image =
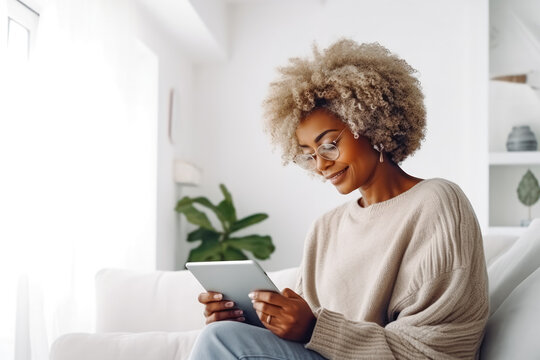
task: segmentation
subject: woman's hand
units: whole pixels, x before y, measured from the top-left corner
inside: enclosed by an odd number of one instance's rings
[[[263,325],[276,335],[284,339],[307,343],[311,337],[316,321],[315,317],[309,306],[302,297],[289,288],[285,288],[281,294],[267,291],[256,291],[249,294],[255,309]]]
[[[216,321],[231,320],[243,322],[245,319],[243,315],[243,311],[236,308],[234,302],[227,300],[223,300],[223,295],[215,292],[199,293],[198,300],[199,302],[205,305],[204,315],[206,318],[206,324],[208,324]]]

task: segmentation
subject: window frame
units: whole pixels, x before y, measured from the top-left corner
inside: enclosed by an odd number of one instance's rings
[[[6,0],[7,15],[5,19],[3,19],[5,22],[5,35],[1,34],[5,43],[6,51],[9,51],[7,42],[9,37],[9,29],[11,21],[15,22],[23,27],[27,29],[29,37],[28,46],[28,58],[31,57],[35,45],[37,34],[40,13],[30,6],[37,6],[37,3],[32,3],[26,0],[25,1],[19,0]]]

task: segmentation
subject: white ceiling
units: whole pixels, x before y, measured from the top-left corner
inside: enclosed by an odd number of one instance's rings
[[[219,37],[227,32],[227,11],[217,11],[213,14],[213,9],[225,8],[229,6],[237,6],[253,4],[299,1],[311,1],[318,4],[333,0],[137,0],[163,27],[191,55],[195,61],[199,59],[226,59],[226,48],[227,40]],[[537,49],[540,55],[540,0],[490,0],[491,41],[497,41],[496,37],[504,38],[508,26],[499,20],[509,16],[513,16],[520,21],[521,33],[528,39],[519,39],[528,43],[528,47]],[[222,31],[216,31],[216,27],[211,25],[217,21],[225,25]],[[207,13],[201,13],[200,8],[204,9]]]
[[[197,11],[194,3],[198,3],[197,0],[137,0],[143,9],[160,24],[166,32],[170,34],[177,43],[194,62],[212,59],[222,59],[226,57],[226,50],[219,40],[219,37],[212,33],[213,27],[208,24],[209,21],[214,21],[217,19],[203,19],[200,13]],[[220,3],[224,0],[213,0]],[[210,0],[204,0],[207,4]]]

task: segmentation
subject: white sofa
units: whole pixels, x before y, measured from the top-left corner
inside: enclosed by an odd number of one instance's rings
[[[96,277],[97,305],[96,334],[69,334],[59,337],[51,347],[51,360],[136,360],[141,359],[177,360],[186,359],[200,330],[204,326],[203,307],[195,300],[202,289],[188,271],[139,273],[125,270],[106,269],[99,272]],[[540,358],[540,219],[535,219],[521,237],[497,235],[485,236],[484,242],[490,285],[490,316],[482,348],[481,359],[497,360],[518,359],[523,360]],[[279,288],[293,287],[297,268],[268,273]]]

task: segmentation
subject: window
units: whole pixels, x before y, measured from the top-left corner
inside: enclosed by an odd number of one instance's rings
[[[28,29],[11,18],[8,18],[8,23],[7,46],[11,57],[17,60],[24,60],[28,59],[29,55],[30,45],[30,32]]]
[[[35,41],[39,17],[39,14],[25,2],[18,0],[7,0],[7,53],[10,59],[17,61],[17,62],[27,60],[30,58]]]

